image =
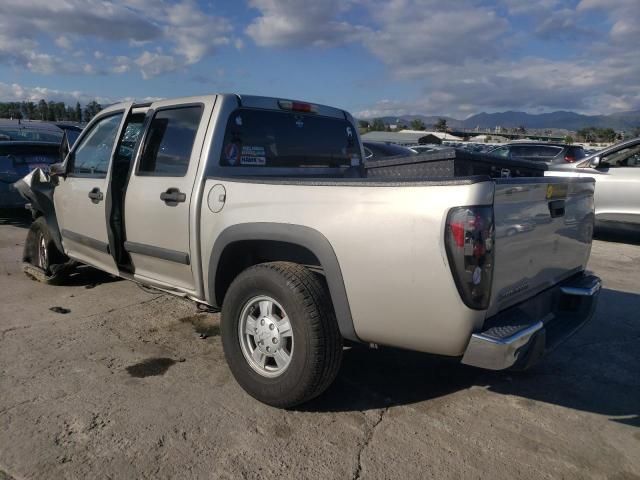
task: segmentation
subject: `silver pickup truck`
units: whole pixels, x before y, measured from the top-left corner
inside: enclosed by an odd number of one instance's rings
[[[122,103],[103,110],[89,124],[60,164],[52,165],[50,177],[37,170],[16,185],[31,203],[35,218],[24,247],[25,270],[31,276],[49,283],[60,283],[77,262],[220,309],[221,333],[226,359],[235,378],[250,395],[273,406],[290,407],[309,400],[324,391],[337,375],[345,341],[388,346],[459,358],[465,364],[489,369],[526,368],[592,317],[601,281],[584,271],[591,249],[594,180],[575,178],[492,178],[488,175],[372,178],[366,174],[358,131],[350,114],[335,108],[282,99],[227,94],[158,101],[150,104]]]

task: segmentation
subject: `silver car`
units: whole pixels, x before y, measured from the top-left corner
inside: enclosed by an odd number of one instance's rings
[[[599,226],[622,226],[640,230],[640,137],[622,142],[595,153],[580,162],[552,165],[546,175],[555,176],[559,175],[564,176],[592,177],[596,180],[595,199],[595,209],[596,221]]]

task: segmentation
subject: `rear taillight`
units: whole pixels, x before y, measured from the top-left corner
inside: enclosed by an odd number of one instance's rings
[[[569,163],[572,163],[576,161],[576,158],[577,157],[568,155],[564,157],[564,160]]]
[[[490,298],[494,257],[494,227],[493,208],[489,206],[475,206],[471,207],[457,207],[450,210],[447,219],[445,235],[445,244],[448,258],[454,279],[460,295],[465,304],[470,308],[483,310],[488,308]]]

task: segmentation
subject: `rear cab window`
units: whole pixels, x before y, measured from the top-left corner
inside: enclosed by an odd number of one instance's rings
[[[338,175],[353,167],[360,167],[362,158],[356,130],[350,122],[343,118],[328,117],[310,113],[247,108],[239,108],[232,113],[227,122],[222,150],[219,154],[218,162],[210,162],[233,175],[237,174],[258,175],[262,174],[273,175],[275,171],[293,173],[334,174]]]

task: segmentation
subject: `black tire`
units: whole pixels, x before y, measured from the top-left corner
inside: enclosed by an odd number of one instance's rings
[[[221,333],[226,360],[234,377],[244,390],[259,401],[279,408],[288,408],[304,403],[321,394],[335,379],[342,360],[342,340],[329,295],[322,279],[301,265],[285,262],[274,262],[252,266],[238,275],[229,288],[223,302],[221,325]],[[285,371],[275,378],[268,378],[258,373],[252,368],[242,352],[239,328],[242,310],[253,298],[263,295],[273,298],[287,312],[295,343],[290,362]]]
[[[25,274],[31,278],[46,284],[57,285],[64,283],[68,276],[69,271],[72,265],[68,257],[58,250],[54,242],[47,224],[45,218],[41,216],[34,220],[28,232],[25,244],[23,257]]]

